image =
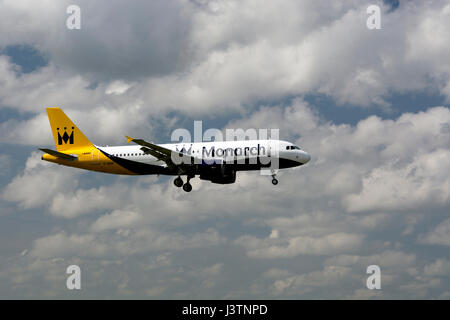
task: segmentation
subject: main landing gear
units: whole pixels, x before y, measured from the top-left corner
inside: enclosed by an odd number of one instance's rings
[[[189,192],[192,191],[192,186],[189,181],[192,177],[193,176],[188,176],[187,178],[187,182],[185,183],[183,183],[183,181],[181,177],[179,175],[174,181],[174,185],[177,187],[182,187],[185,192]]]
[[[190,192],[192,189],[192,185],[188,182],[183,185],[183,190],[186,192]]]
[[[179,175],[174,181],[174,185],[177,187],[182,187],[183,185],[183,181]]]

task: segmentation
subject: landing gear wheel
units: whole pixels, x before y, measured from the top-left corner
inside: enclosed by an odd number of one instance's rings
[[[183,190],[186,192],[190,192],[192,189],[192,185],[188,182],[183,185]]]
[[[177,187],[182,187],[183,185],[183,179],[182,181],[181,177],[177,177],[174,181],[174,185]]]
[[[273,185],[277,185],[278,184],[278,180],[276,178],[276,172],[274,171],[272,171],[272,183]]]

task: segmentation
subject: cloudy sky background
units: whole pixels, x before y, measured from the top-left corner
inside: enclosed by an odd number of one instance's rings
[[[286,298],[291,299],[450,298],[450,21],[450,1],[337,1],[253,0],[56,1],[0,0],[0,298],[180,298]],[[294,142],[313,155],[307,166],[279,173],[279,185],[275,188],[268,177],[253,173],[239,173],[235,185],[216,185],[197,179],[192,180],[194,191],[188,194],[174,187],[170,178],[157,176],[123,177],[83,171],[42,162],[37,147],[54,147],[45,107],[60,106],[96,145],[125,144],[125,134],[168,143],[172,130],[181,127],[192,129],[194,120],[203,120],[203,128],[280,128],[280,138]],[[75,263],[82,269],[81,291],[67,291],[65,269]],[[366,289],[366,267],[373,264],[381,266],[383,290]],[[382,10],[382,30],[369,30],[366,26],[368,4],[378,4]],[[81,30],[68,30],[65,25],[70,3],[81,7]]]

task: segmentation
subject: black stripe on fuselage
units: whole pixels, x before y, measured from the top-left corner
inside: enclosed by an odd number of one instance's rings
[[[303,165],[303,163],[296,161],[288,159],[283,158],[279,158],[279,169],[281,169],[295,167]]]
[[[171,171],[170,169],[155,165],[152,165],[136,161],[126,159],[118,157],[111,155],[100,149],[99,150],[106,156],[113,161],[119,165],[132,172],[136,174],[142,175],[153,174],[160,174],[173,175],[177,173]],[[238,163],[236,160],[232,163],[225,163],[226,166],[231,166],[234,170],[239,171],[244,171],[259,170],[263,168],[270,168],[272,164],[261,164],[258,158],[257,163],[249,163],[249,159],[245,159],[248,160],[244,163]],[[283,158],[279,158],[278,168],[274,169],[282,169],[294,167],[302,165],[302,163],[292,160]],[[201,166],[209,166],[204,164],[202,165],[196,165],[194,170],[195,174],[200,174]]]
[[[113,155],[107,153],[101,149],[97,148],[100,151],[107,157],[115,163],[132,172],[139,175],[156,174],[172,174],[168,169],[161,166],[153,165],[148,164],[140,162],[117,157]]]
[[[225,164],[228,166],[232,166],[238,171],[244,171],[259,170],[265,168],[271,168],[271,163],[266,164],[262,164],[258,158],[257,163],[251,163],[247,158],[245,163],[239,163],[237,160],[232,163]],[[302,165],[302,163],[292,160],[283,158],[279,158],[278,161],[278,166],[274,166],[274,169],[282,169],[296,167]]]

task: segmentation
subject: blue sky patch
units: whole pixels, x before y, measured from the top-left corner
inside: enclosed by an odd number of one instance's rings
[[[17,65],[21,67],[21,73],[30,73],[48,65],[49,59],[43,54],[30,45],[22,44],[20,45],[14,45],[8,46],[1,51],[5,55],[9,56],[12,62]]]

